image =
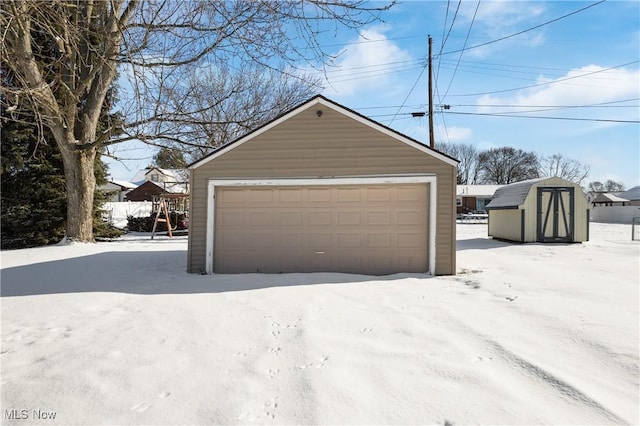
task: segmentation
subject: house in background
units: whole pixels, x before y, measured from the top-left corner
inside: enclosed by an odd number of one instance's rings
[[[106,192],[109,196],[108,202],[120,202],[125,201],[126,194],[137,186],[133,183],[121,180],[109,179],[106,184],[100,186],[96,189]]]
[[[497,190],[505,185],[457,185],[456,204],[456,212],[458,215],[472,213],[486,213],[485,207],[491,200]]]
[[[640,206],[640,186],[636,186],[628,190],[618,193],[618,197],[626,199],[630,202],[629,203],[628,205],[635,206]]]
[[[629,200],[613,193],[600,193],[591,200],[591,204],[595,207],[600,206],[622,206],[629,205]]]
[[[128,192],[125,198],[126,201],[154,201],[154,198],[158,198],[162,194],[170,192],[150,181],[146,181],[134,189]]]
[[[153,166],[149,166],[141,170],[130,180],[138,187],[146,182],[151,182],[163,189],[169,193],[189,193],[189,172],[185,169],[165,169]]]
[[[188,245],[188,271],[192,273],[225,273],[336,272],[378,275],[402,272],[430,273],[434,275],[456,274],[456,233],[455,210],[457,160],[322,96],[316,96],[235,141],[220,148],[191,165],[191,226]]]

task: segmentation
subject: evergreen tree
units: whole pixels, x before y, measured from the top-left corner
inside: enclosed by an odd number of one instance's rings
[[[1,248],[17,248],[38,246],[57,242],[64,236],[66,217],[66,197],[64,177],[61,158],[56,145],[39,143],[33,126],[12,122],[3,122],[1,134],[1,155],[2,171],[0,182],[2,189],[0,214],[1,230]]]

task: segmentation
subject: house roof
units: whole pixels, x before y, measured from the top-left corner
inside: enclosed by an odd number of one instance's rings
[[[173,179],[175,183],[186,183],[188,180],[188,170],[184,169],[166,169],[153,166],[150,166],[138,171],[132,179],[131,181],[134,185],[134,187],[142,184],[146,181],[148,181],[147,176],[153,171],[157,171],[166,176]]]
[[[216,149],[204,157],[188,165],[188,169],[193,169],[203,165],[265,132],[303,111],[319,104],[332,109],[385,134],[408,145],[437,158],[451,165],[456,166],[459,161],[448,155],[434,149],[414,139],[373,120],[355,111],[337,103],[321,95],[317,95],[300,104],[288,111],[278,116],[264,125],[231,142]]]
[[[493,196],[497,190],[503,187],[505,185],[457,185],[457,196],[481,197],[485,197],[489,198]]]
[[[640,200],[640,186],[635,186],[628,190],[620,193],[617,195],[622,198],[625,198],[630,201]]]
[[[600,193],[593,201],[592,199],[592,203],[598,203],[619,202],[629,202],[630,200],[616,195],[611,193]]]
[[[485,206],[485,210],[495,209],[516,208],[522,204],[526,198],[531,187],[535,184],[550,178],[539,178],[527,180],[507,185],[500,188],[495,192],[494,197],[491,202]]]
[[[112,179],[111,179],[107,181],[109,182],[119,186],[124,189],[132,189],[138,187],[134,183],[122,180]]]

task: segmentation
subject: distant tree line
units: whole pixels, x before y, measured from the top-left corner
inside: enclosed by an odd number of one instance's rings
[[[474,145],[447,143],[436,143],[436,149],[459,160],[457,180],[457,184],[508,184],[534,178],[556,176],[584,186],[590,171],[589,166],[585,165],[574,159],[569,158],[559,153],[548,156],[543,156],[511,147],[492,148],[487,150],[479,151]],[[624,184],[612,181],[604,182],[590,182],[585,189],[602,192],[624,190]]]

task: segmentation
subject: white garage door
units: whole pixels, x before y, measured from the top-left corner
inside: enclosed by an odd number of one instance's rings
[[[428,184],[396,184],[390,185],[290,186],[220,187],[216,191],[214,258],[214,268],[217,273],[282,272],[339,272],[369,274],[387,274],[399,272],[426,272],[428,268]]]

